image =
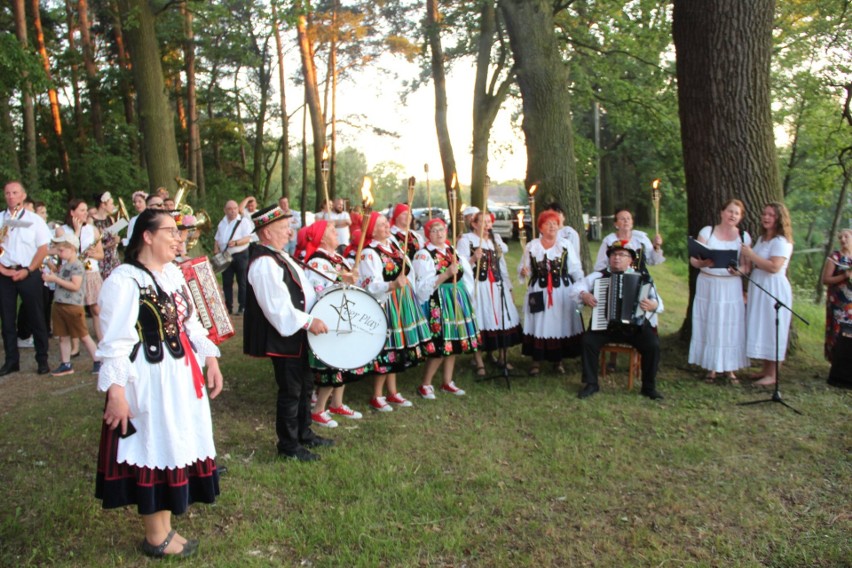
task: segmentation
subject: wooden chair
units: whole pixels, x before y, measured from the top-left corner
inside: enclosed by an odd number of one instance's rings
[[[620,353],[627,354],[629,359],[628,376],[628,390],[632,390],[634,378],[634,373],[637,378],[641,378],[641,356],[637,349],[628,344],[616,343],[610,343],[603,346],[600,353],[600,371],[603,379],[606,379],[607,373],[607,369],[606,356],[610,353]]]

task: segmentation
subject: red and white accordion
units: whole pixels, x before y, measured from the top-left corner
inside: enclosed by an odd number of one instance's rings
[[[208,331],[208,338],[217,345],[235,335],[235,330],[220,292],[215,272],[207,256],[187,260],[179,264],[188,286],[202,324]]]

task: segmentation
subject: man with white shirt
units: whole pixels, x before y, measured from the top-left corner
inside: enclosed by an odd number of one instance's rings
[[[18,296],[26,307],[26,316],[32,332],[39,375],[51,372],[48,365],[48,335],[44,315],[41,268],[51,237],[50,231],[42,218],[33,212],[24,209],[23,204],[27,196],[21,182],[13,181],[5,185],[4,192],[7,208],[0,217],[0,245],[4,251],[0,259],[0,316],[6,360],[0,369],[0,377],[20,370],[20,360],[17,341],[16,320]]]
[[[627,323],[611,322],[606,330],[598,331],[587,330],[583,335],[582,371],[582,380],[585,385],[578,393],[579,399],[588,398],[599,391],[598,376],[598,366],[602,347],[608,343],[627,343],[639,350],[642,360],[642,383],[641,394],[653,400],[659,400],[664,398],[656,389],[656,376],[660,359],[660,342],[656,331],[657,319],[656,314],[662,312],[663,308],[662,302],[652,284],[649,296],[639,302],[645,314],[640,320]],[[637,251],[631,247],[628,240],[613,241],[607,249],[608,267],[602,271],[594,272],[573,284],[567,292],[576,305],[584,304],[593,308],[598,304],[593,292],[595,280],[617,274],[634,272],[631,266],[637,257]],[[642,274],[642,284],[650,281],[650,277]]]
[[[236,277],[238,292],[238,315],[242,315],[245,309],[246,291],[246,273],[248,265],[248,248],[253,236],[253,227],[251,221],[240,215],[238,205],[235,201],[231,200],[226,203],[224,208],[225,216],[219,223],[214,238],[214,254],[228,250],[232,257],[232,262],[222,273],[222,279],[225,303],[229,313],[233,313],[233,282]]]
[[[310,402],[313,380],[308,364],[307,333],[322,334],[328,331],[326,323],[308,314],[316,300],[316,293],[302,270],[283,249],[293,236],[289,224],[289,217],[276,204],[254,213],[253,221],[259,242],[251,245],[249,252],[247,307],[244,329],[244,353],[255,357],[270,357],[278,387],[276,421],[277,447],[279,456],[306,462],[320,458],[308,449],[333,445],[333,441],[321,438],[312,432]]]
[[[350,232],[351,218],[348,212],[345,211],[344,202],[342,198],[334,198],[331,212],[324,209],[316,214],[317,221],[321,219],[333,223],[337,233],[339,243],[337,252],[342,253],[346,246],[350,241]]]
[[[290,228],[293,234],[298,234],[298,230],[301,228],[301,220],[300,215],[297,215],[289,206],[289,197],[281,197],[278,202],[279,206],[285,215],[291,215],[290,220]],[[285,249],[288,254],[292,255],[295,250],[296,243],[296,239],[291,239],[286,245]]]

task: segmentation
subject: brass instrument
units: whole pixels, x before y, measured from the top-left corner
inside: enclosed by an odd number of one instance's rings
[[[203,234],[211,230],[212,226],[212,222],[208,213],[203,208],[196,211],[186,203],[182,202],[187,199],[189,191],[197,189],[197,185],[190,180],[179,177],[175,177],[178,187],[175,197],[175,210],[179,212],[182,216],[190,215],[196,217],[196,223],[194,229],[192,229],[187,239],[186,246],[187,252],[191,251],[197,244]]]
[[[118,218],[123,219],[129,222],[130,218],[125,204],[122,198],[119,195],[118,200]]]

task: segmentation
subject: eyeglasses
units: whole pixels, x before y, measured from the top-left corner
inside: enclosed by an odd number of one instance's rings
[[[161,227],[155,230],[161,230],[170,231],[170,235],[174,238],[179,238],[181,233],[179,229],[170,227]]]

